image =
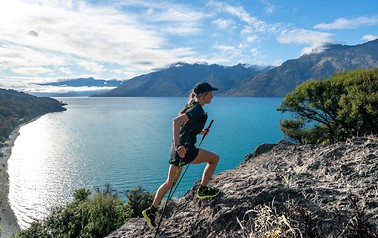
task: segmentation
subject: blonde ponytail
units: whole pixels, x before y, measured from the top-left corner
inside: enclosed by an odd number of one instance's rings
[[[196,100],[197,96],[194,91],[192,91],[189,96],[188,101],[184,108],[179,112],[179,116],[180,115],[184,114],[191,104],[193,104]]]
[[[198,94],[196,94],[192,89],[192,92],[190,93],[188,101],[184,108],[179,112],[179,116],[180,115],[184,114],[189,107],[195,102],[199,100],[202,96],[206,95],[210,92],[206,92]]]

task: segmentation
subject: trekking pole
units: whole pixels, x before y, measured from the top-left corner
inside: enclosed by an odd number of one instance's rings
[[[214,121],[215,120],[212,120],[209,125],[205,130],[207,131],[203,136],[198,146],[199,149],[203,141],[208,133],[209,129],[210,129]],[[177,188],[180,183],[186,172],[189,167],[190,164],[188,164],[188,165],[185,169],[183,175],[182,175],[177,183],[177,184],[173,192],[172,197],[175,192]]]
[[[188,165],[184,171],[183,175],[182,175],[177,183],[172,186],[168,195],[168,197],[163,209],[158,225],[156,229],[155,235],[154,237],[156,238],[159,231],[160,226],[163,219],[163,217],[166,207],[168,203],[171,199],[181,181],[190,165],[189,163]],[[212,125],[214,121],[213,119],[205,130],[207,131],[203,136],[199,144],[198,148],[200,148],[201,145]],[[180,173],[180,168],[182,165],[181,166],[179,162],[178,170],[176,172],[174,180]],[[173,186],[175,188],[172,193]]]

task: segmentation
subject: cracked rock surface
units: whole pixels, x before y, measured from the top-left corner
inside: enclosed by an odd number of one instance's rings
[[[378,137],[357,137],[347,141],[329,145],[297,145],[281,142],[274,144],[264,144],[258,147],[253,154],[247,155],[245,161],[232,170],[225,171],[214,176],[209,185],[221,189],[221,194],[215,198],[207,200],[199,200],[196,196],[197,183],[182,198],[171,201],[167,207],[158,237],[249,237],[251,231],[245,228],[256,229],[255,221],[258,207],[264,205],[272,206],[278,214],[285,214],[291,224],[305,237],[343,237],[354,232],[354,227],[358,222],[369,227],[372,232],[372,237],[376,237],[373,232],[378,230]],[[143,218],[135,218],[128,221],[121,227],[106,237],[108,238],[137,237],[154,237],[156,231],[149,229]],[[158,214],[156,221],[160,219]]]

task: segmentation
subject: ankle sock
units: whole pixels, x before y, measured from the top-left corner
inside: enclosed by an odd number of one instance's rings
[[[152,204],[150,207],[151,213],[155,214],[157,210],[157,208],[155,208]]]
[[[207,187],[208,186],[203,186],[201,185],[199,189],[200,191],[204,191]]]

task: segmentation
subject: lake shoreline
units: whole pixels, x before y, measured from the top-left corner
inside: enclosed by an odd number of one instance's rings
[[[8,237],[18,233],[21,230],[19,225],[15,214],[11,207],[9,200],[9,184],[8,163],[8,159],[10,158],[13,146],[15,141],[19,135],[19,130],[22,125],[21,125],[16,128],[13,131],[9,136],[6,142],[6,145],[0,149],[1,153],[0,162],[0,192],[1,190],[0,197],[0,224],[2,229],[0,234],[0,238]]]

